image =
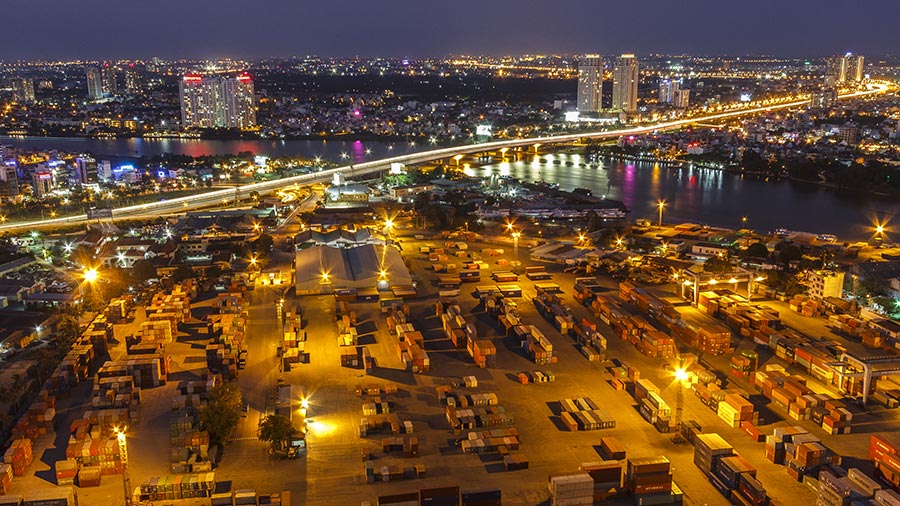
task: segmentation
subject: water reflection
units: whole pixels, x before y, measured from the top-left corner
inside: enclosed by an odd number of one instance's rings
[[[544,155],[545,164],[534,160],[510,162],[477,168],[473,171],[479,175],[507,175],[529,181],[542,181],[559,184],[562,189],[589,188],[597,197],[606,194],[608,198],[623,201],[632,212],[631,217],[656,217],[656,201],[661,198],[667,200],[666,221],[693,222],[735,228],[741,228],[741,218],[746,215],[754,228],[768,232],[779,228],[836,234],[843,239],[868,240],[873,215],[888,219],[900,212],[900,203],[886,199],[880,199],[858,193],[838,192],[805,183],[781,182],[766,182],[720,171],[691,167],[673,168],[652,164],[603,160],[604,169],[583,168],[575,156],[557,153],[552,156],[562,163],[554,165],[549,155]],[[566,167],[568,161],[578,162]]]

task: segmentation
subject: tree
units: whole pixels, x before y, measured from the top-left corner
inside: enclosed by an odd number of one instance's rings
[[[716,257],[711,257],[704,262],[703,267],[705,272],[720,273],[730,271],[732,268],[731,263],[727,260],[722,258]]]
[[[202,408],[200,412],[200,424],[202,429],[207,431],[212,442],[220,445],[225,443],[233,433],[240,419],[240,410],[242,402],[242,395],[236,383],[227,383],[215,387],[209,391],[206,407]]]
[[[752,244],[748,247],[744,253],[744,258],[768,258],[769,253],[767,248],[762,242],[757,242]]]
[[[138,260],[133,265],[132,272],[133,278],[139,282],[143,282],[157,277],[157,272],[155,266],[150,262],[146,260]]]
[[[256,248],[258,252],[262,255],[267,255],[272,249],[274,245],[274,240],[271,235],[267,234],[263,234],[259,236],[256,242]]]
[[[180,282],[193,277],[194,275],[193,270],[190,266],[185,264],[180,264],[173,273],[172,277],[176,282]]]
[[[798,261],[802,258],[803,254],[799,247],[792,245],[788,245],[781,249],[779,255],[779,259],[784,265],[788,265],[792,261]]]
[[[283,415],[268,415],[260,422],[258,439],[261,441],[268,442],[273,451],[279,451],[284,449],[285,445],[293,435],[297,433],[297,429],[294,428],[289,418]]]

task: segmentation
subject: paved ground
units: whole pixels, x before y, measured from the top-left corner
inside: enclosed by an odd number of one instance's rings
[[[533,284],[523,277],[520,307],[524,322],[536,325],[552,340],[560,361],[552,366],[534,366],[512,340],[502,337],[492,318],[479,311],[474,298],[466,292],[458,298],[466,317],[475,323],[480,336],[494,340],[498,353],[496,369],[478,369],[465,353],[451,349],[433,313],[434,297],[415,299],[411,304],[413,321],[424,333],[433,368],[428,375],[415,375],[402,371],[394,337],[388,334],[377,304],[352,304],[359,315],[361,343],[366,344],[379,364],[372,376],[339,365],[333,297],[324,296],[296,298],[279,286],[257,286],[250,294],[247,368],[237,380],[251,408],[216,469],[218,481],[231,481],[233,489],[254,488],[263,493],[290,489],[303,505],[358,504],[381,495],[455,483],[466,489],[497,487],[503,490],[505,505],[535,505],[546,501],[547,474],[576,470],[581,462],[600,460],[597,449],[601,435],[614,435],[626,444],[629,457],[665,455],[672,461],[675,480],[686,494],[686,504],[728,505],[692,464],[692,447],[674,444],[642,420],[631,397],[610,387],[604,364],[588,362],[574,347],[571,339],[556,332],[535,310],[529,299],[535,294]],[[508,412],[515,416],[522,442],[521,452],[531,459],[530,469],[512,472],[499,471],[493,456],[465,456],[451,443],[457,436],[450,432],[433,387],[467,374],[479,378],[479,392],[495,392]],[[135,486],[146,478],[168,473],[168,427],[170,399],[179,380],[195,378],[202,370],[202,347],[185,333],[170,349],[175,361],[168,385],[144,392],[141,424],[130,431],[131,480]],[[308,453],[293,461],[267,456],[264,445],[255,438],[259,416],[268,408],[267,397],[279,377],[304,389],[311,399]],[[380,453],[380,434],[361,439],[357,433],[362,400],[354,394],[356,384],[397,383],[400,392],[392,397],[394,411],[413,422],[420,445],[419,457],[410,459]],[[789,479],[783,467],[766,462],[763,444],[753,442],[739,430],[728,428],[690,392],[685,394],[684,420],[695,419],[707,432],[718,432],[758,468],[758,477],[779,504],[813,503],[815,497],[806,487]],[[311,361],[285,373],[279,372],[275,351],[279,338],[274,301],[286,295],[288,309],[299,304],[304,315]],[[589,396],[617,418],[616,429],[571,433],[560,429],[554,409],[559,398]],[[853,434],[823,438],[828,446],[845,455],[864,459],[870,432],[897,428],[894,412],[876,409],[856,417]],[[366,485],[361,450],[370,449],[377,465],[425,463],[426,479]],[[609,340],[608,356],[631,364],[661,387],[670,384],[660,360],[644,357],[601,325]],[[401,241],[422,294],[436,295],[426,257],[417,253],[419,244],[442,240],[415,241],[404,237]],[[101,488],[78,490],[83,504],[122,504],[121,476],[105,477]],[[86,383],[61,402],[58,428],[66,427],[83,409],[91,387]],[[558,378],[554,384],[521,385],[515,379],[516,371],[540,369],[552,370]],[[46,484],[50,466],[36,462],[28,478],[15,480],[14,492]],[[778,304],[766,302],[780,310],[785,319],[811,335],[828,331],[821,320],[790,316]],[[565,290],[564,297],[579,318],[589,313],[572,299],[573,275],[557,273],[555,279]],[[65,438],[47,436],[37,443],[45,462],[50,462]],[[784,423],[783,414],[766,409],[757,395],[765,430]],[[710,364],[725,371],[730,357],[707,357]],[[676,391],[670,385],[661,394],[674,407]],[[278,255],[272,265],[287,268],[290,255]],[[681,306],[687,318],[705,318],[691,307]],[[810,422],[798,423],[817,435],[825,434]],[[747,380],[732,380],[733,385],[752,391]],[[507,259],[512,259],[512,247],[505,245]],[[476,252],[489,245],[469,244]],[[124,336],[131,328],[121,327],[116,334]],[[603,281],[613,291],[616,285],[611,279]],[[476,284],[464,284],[464,292],[472,291]],[[763,351],[761,359],[778,361]],[[826,385],[814,385],[817,390],[826,391]],[[520,260],[528,255],[521,247]]]

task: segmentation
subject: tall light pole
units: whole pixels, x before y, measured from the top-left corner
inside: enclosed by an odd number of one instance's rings
[[[659,200],[657,204],[658,210],[658,217],[659,215],[658,223],[658,227],[662,228],[663,212],[664,208],[666,204],[664,200]]]
[[[521,234],[519,231],[515,231],[511,234],[514,240],[514,256],[517,261],[518,261],[519,257],[518,252],[518,246],[519,238]]]
[[[688,380],[689,376],[685,368],[684,360],[679,354],[678,365],[674,373],[676,384],[676,401],[674,422],[676,434],[671,440],[676,443],[684,442],[681,434],[681,428],[683,411],[684,393],[684,383]]]
[[[123,466],[123,484],[125,504],[127,506],[131,506],[132,502],[130,480],[128,470],[128,462],[127,443],[124,427],[122,430],[116,429],[115,430],[119,447],[120,456]]]

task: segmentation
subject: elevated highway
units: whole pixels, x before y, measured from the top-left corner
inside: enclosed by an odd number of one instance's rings
[[[292,185],[304,185],[329,182],[335,173],[343,173],[350,178],[390,169],[391,163],[415,164],[469,154],[499,150],[505,148],[530,147],[573,142],[583,139],[613,139],[621,136],[641,134],[678,129],[689,125],[702,124],[772,111],[800,107],[809,104],[808,96],[796,100],[750,107],[737,110],[615,130],[504,140],[436,149],[335,168],[276,180],[249,184],[233,188],[138,205],[116,208],[112,210],[112,220],[159,217],[232,202],[237,198],[245,198],[254,191],[264,195]],[[92,221],[84,214],[58,218],[21,222],[12,222],[0,225],[0,232],[15,232],[85,224]],[[888,92],[895,89],[894,83],[875,82],[868,85],[867,89],[841,95],[839,99],[854,99]]]

